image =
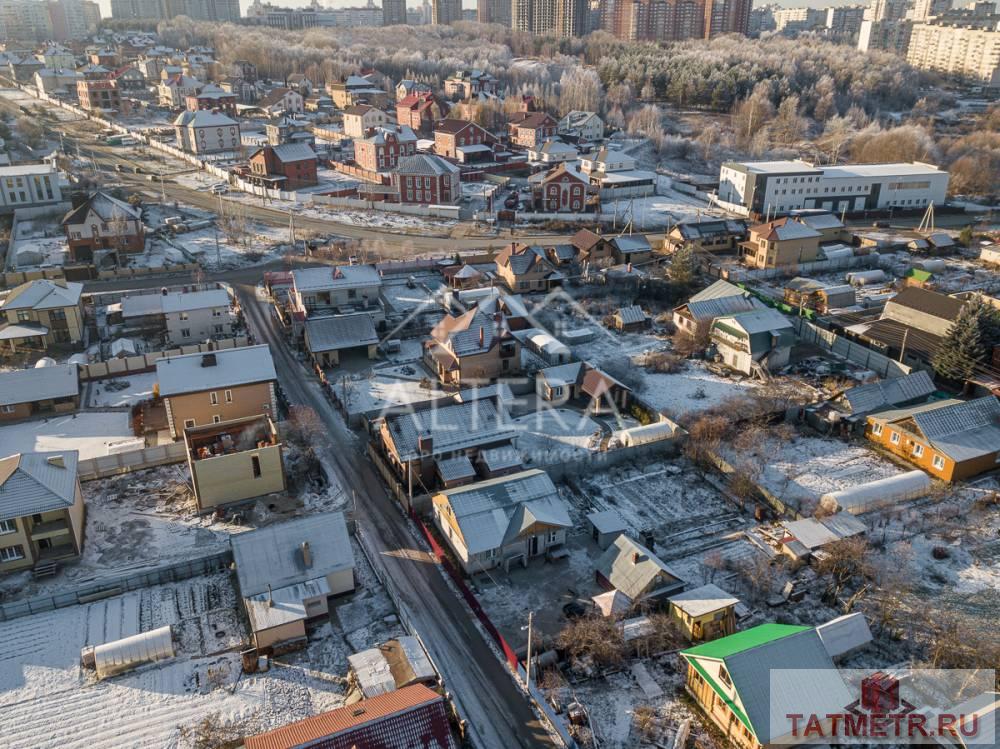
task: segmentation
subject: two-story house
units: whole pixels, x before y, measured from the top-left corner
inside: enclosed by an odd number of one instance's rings
[[[756,310],[721,316],[714,320],[710,329],[710,336],[724,364],[736,371],[766,380],[770,378],[771,373],[787,365],[789,361],[791,348],[795,340],[794,327],[788,318],[770,307]]]
[[[228,291],[222,288],[195,291],[172,292],[165,289],[159,293],[130,294],[122,298],[121,307],[122,321],[127,331],[147,337],[162,336],[164,345],[179,346],[232,336],[238,326],[239,319]]]
[[[512,143],[526,149],[536,148],[546,141],[556,136],[558,123],[552,116],[544,112],[528,111],[513,113],[508,122],[508,131]]]
[[[274,117],[289,114],[304,114],[304,97],[296,90],[284,87],[276,87],[263,96],[256,105],[269,116]]]
[[[202,81],[179,73],[168,76],[161,81],[157,88],[158,97],[160,106],[176,110],[183,107],[188,97],[196,95],[203,87]]]
[[[382,126],[368,132],[368,136],[354,141],[355,162],[362,168],[371,172],[386,172],[395,169],[401,158],[414,155],[416,151],[417,138],[412,129],[407,126]]]
[[[388,105],[389,95],[366,76],[352,75],[341,80],[328,83],[326,89],[336,107],[343,109],[359,104],[368,104],[382,109]]]
[[[55,344],[79,344],[83,342],[84,332],[84,315],[82,299],[83,283],[43,279],[24,283],[12,289],[0,303],[0,314],[7,320],[0,330],[0,343],[15,348],[19,342],[31,341],[44,346]]]
[[[44,563],[80,556],[83,546],[85,506],[77,475],[78,451],[55,452],[15,454],[0,460],[0,575]]]
[[[277,413],[276,381],[277,377],[269,348],[266,344],[161,358],[156,363],[157,390],[164,401],[170,435],[174,440],[183,438],[184,429],[263,415],[273,419]]]
[[[577,251],[577,257],[581,263],[587,263],[592,266],[599,267],[607,267],[614,263],[615,259],[614,248],[610,240],[606,236],[588,229],[581,229],[571,238],[570,242]]]
[[[576,142],[595,142],[601,140],[604,136],[604,123],[597,113],[593,112],[574,110],[565,115],[559,122],[557,128],[558,134]]]
[[[302,187],[312,186],[318,184],[317,155],[308,144],[300,143],[288,143],[276,146],[268,145],[261,147],[250,156],[249,161],[252,175],[265,185],[284,190],[295,190]]]
[[[463,163],[492,160],[492,146],[495,142],[494,136],[478,124],[464,120],[447,118],[436,123],[434,129],[434,154]]]
[[[240,127],[239,123],[221,112],[200,110],[195,112],[184,111],[173,121],[177,142],[181,149],[195,155],[238,152],[241,146]]]
[[[563,276],[549,263],[544,248],[515,243],[511,243],[498,253],[495,259],[497,273],[501,281],[514,293],[520,293],[534,291],[545,291],[560,282]]]
[[[521,343],[512,333],[502,313],[488,314],[478,308],[473,308],[459,316],[447,315],[431,330],[429,339],[424,342],[424,362],[435,373],[442,384],[452,386],[488,384],[499,377],[517,374],[521,371]]]
[[[579,213],[585,211],[588,206],[588,195],[591,190],[587,179],[575,168],[566,163],[561,163],[542,176],[533,186],[533,199],[536,209],[548,213],[565,212]]]
[[[461,199],[460,171],[459,167],[439,156],[428,154],[415,154],[400,159],[391,179],[398,191],[400,202],[433,205],[457,204]]]
[[[99,190],[63,217],[61,224],[67,236],[70,258],[76,263],[93,263],[95,252],[102,250],[112,250],[125,254],[141,253],[145,247],[145,229],[140,211],[127,203]]]
[[[24,164],[0,166],[0,212],[10,213],[19,208],[53,204],[62,202],[62,187],[60,183],[60,175],[56,167],[50,162],[39,164]]]
[[[81,108],[90,111],[110,113],[118,113],[122,111],[122,104],[120,92],[115,81],[111,80],[78,79],[76,84],[78,101]]]
[[[405,125],[417,132],[430,133],[433,129],[435,123],[445,116],[446,111],[437,100],[433,93],[427,92],[421,92],[409,95],[397,102],[396,107],[397,122],[401,126]]]
[[[363,138],[372,129],[389,125],[391,121],[388,114],[379,108],[366,104],[360,104],[345,108],[343,112],[343,130],[345,135],[352,138]]]
[[[293,310],[304,315],[336,313],[370,308],[379,306],[382,286],[382,278],[378,270],[372,265],[349,265],[345,266],[298,269],[292,272],[292,288],[289,293],[290,304]]]
[[[444,88],[445,96],[453,100],[464,100],[479,94],[493,94],[497,92],[499,82],[497,78],[491,74],[475,69],[458,71],[444,81]]]
[[[187,95],[184,100],[185,108],[189,111],[207,110],[211,111],[215,110],[220,111],[231,117],[237,117],[237,97],[235,93],[225,91],[219,86],[212,84],[207,84],[196,93]]]
[[[750,227],[748,240],[740,245],[740,255],[744,263],[753,268],[776,268],[815,261],[819,258],[822,233],[789,217],[784,217],[779,219]]]

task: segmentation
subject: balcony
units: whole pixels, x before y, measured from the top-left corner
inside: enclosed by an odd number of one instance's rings
[[[66,518],[59,519],[34,524],[29,533],[30,537],[34,542],[43,539],[48,539],[70,534],[70,529]]]

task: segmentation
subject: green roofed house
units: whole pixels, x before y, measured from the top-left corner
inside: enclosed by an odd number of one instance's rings
[[[805,743],[805,739],[792,737],[792,721],[785,716],[793,714],[826,716],[831,713],[843,713],[846,706],[857,697],[849,692],[815,629],[811,627],[768,623],[681,651],[688,664],[686,689],[716,726],[737,746],[749,749],[776,744]]]

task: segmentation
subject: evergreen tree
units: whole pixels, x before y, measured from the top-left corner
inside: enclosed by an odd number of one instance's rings
[[[693,250],[689,244],[685,244],[673,254],[670,267],[670,278],[675,284],[687,286],[693,282],[697,269],[697,262]]]
[[[932,366],[938,375],[948,380],[963,381],[972,376],[978,363],[984,361],[987,351],[986,334],[991,327],[993,312],[978,299],[965,305],[948,332],[932,361]]]

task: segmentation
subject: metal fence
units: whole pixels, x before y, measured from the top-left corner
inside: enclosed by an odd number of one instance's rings
[[[183,462],[187,456],[185,442],[176,442],[81,460],[78,464],[78,476],[81,481],[88,481],[157,466]]]
[[[857,364],[874,371],[884,378],[895,378],[911,373],[913,368],[877,352],[862,344],[850,340],[831,331],[823,329],[803,318],[796,317],[791,320],[801,340],[816,345]]]
[[[232,552],[228,549],[214,554],[123,576],[103,579],[69,590],[46,596],[41,596],[0,605],[0,621],[7,621],[30,615],[51,611],[61,608],[87,603],[127,592],[157,585],[180,581],[226,570],[232,561]]]

